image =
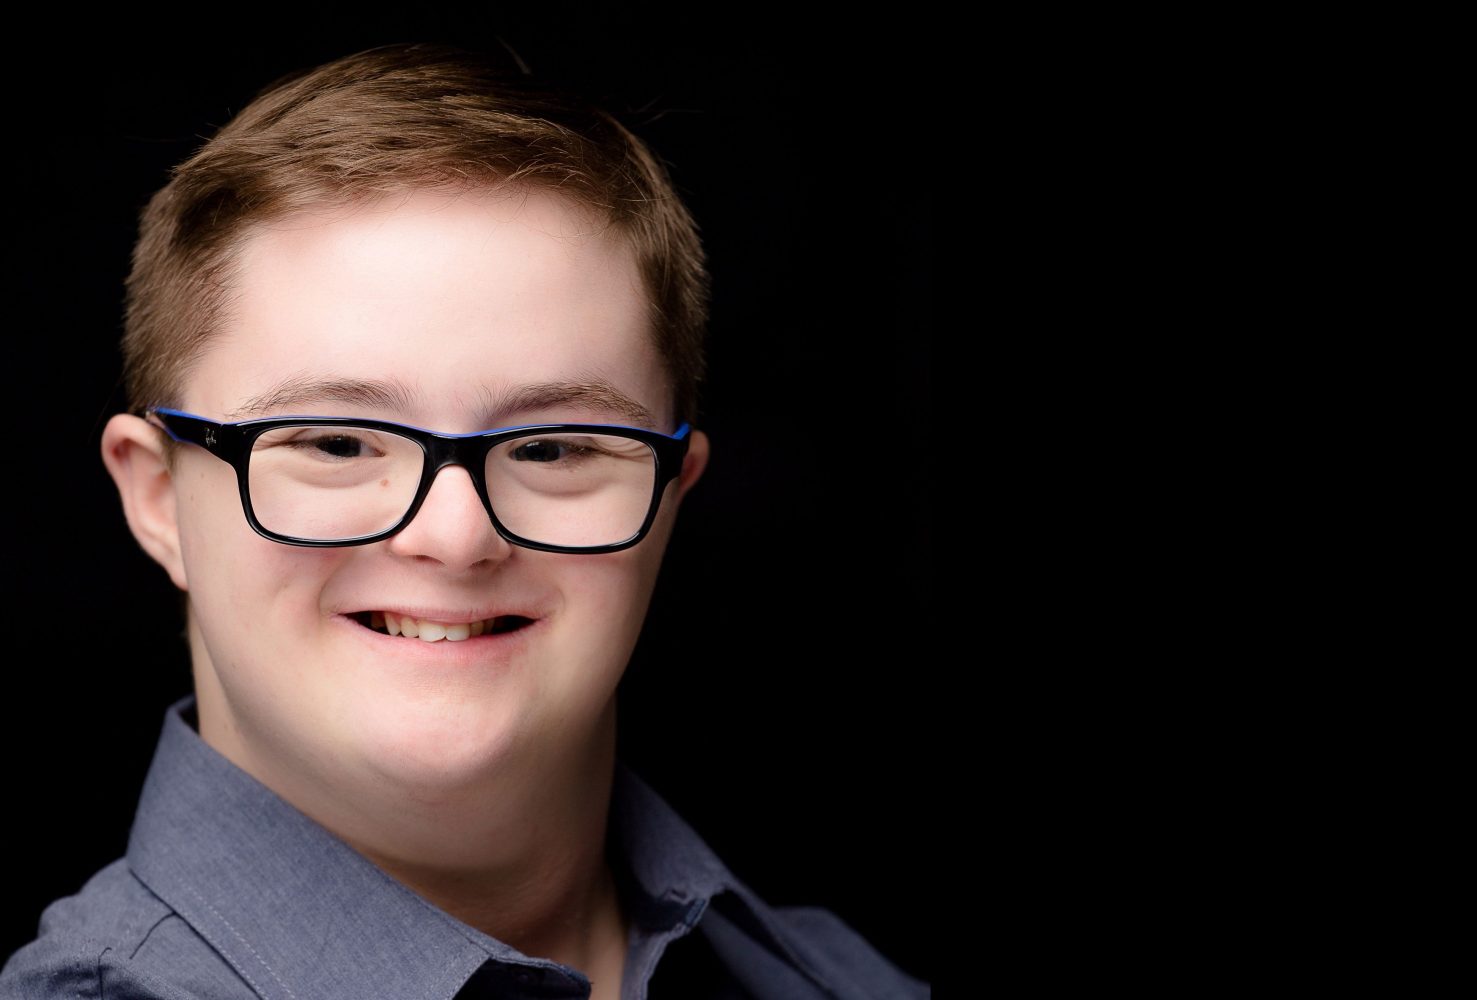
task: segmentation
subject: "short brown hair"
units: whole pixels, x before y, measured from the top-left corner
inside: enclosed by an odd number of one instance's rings
[[[232,291],[233,268],[254,224],[302,209],[347,202],[410,188],[520,183],[555,189],[602,217],[633,246],[647,294],[653,335],[671,385],[676,419],[696,422],[709,303],[709,276],[695,221],[679,197],[662,162],[614,115],[561,88],[503,68],[482,53],[442,43],[400,43],[376,47],[279,78],[264,89],[188,159],[173,168],[168,182],[145,206],[126,284],[123,359],[128,406],[134,413],[149,405],[179,406],[184,381],[219,323]]]

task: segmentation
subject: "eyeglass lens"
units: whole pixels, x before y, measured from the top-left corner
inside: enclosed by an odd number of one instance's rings
[[[416,441],[388,431],[358,427],[302,425],[275,428],[260,435],[254,443],[248,467],[249,498],[258,521],[271,532],[305,540],[345,540],[388,530],[404,516],[417,493],[426,458]],[[638,532],[652,502],[656,468],[655,452],[647,443],[620,436],[594,433],[544,433],[504,441],[488,450],[485,473],[490,502],[500,522],[516,536],[549,545],[596,546],[620,543]]]

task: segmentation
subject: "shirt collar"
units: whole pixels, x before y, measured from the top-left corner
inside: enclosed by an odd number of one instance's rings
[[[135,875],[205,938],[263,998],[354,997],[389,995],[451,998],[477,970],[520,977],[553,978],[588,986],[583,977],[547,959],[529,956],[432,906],[208,745],[196,731],[194,695],[169,705],[130,835],[126,858]],[[750,907],[763,906],[670,806],[620,760],[612,792],[608,846],[634,922],[648,931],[694,923],[714,896],[729,891]],[[755,919],[769,933],[777,928],[761,913]]]

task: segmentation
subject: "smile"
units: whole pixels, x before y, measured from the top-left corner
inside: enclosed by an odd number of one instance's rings
[[[517,631],[531,624],[533,619],[518,615],[504,615],[471,622],[441,622],[381,611],[364,611],[346,615],[352,620],[367,629],[386,635],[420,639],[425,642],[449,641],[458,642],[484,635],[496,635]]]

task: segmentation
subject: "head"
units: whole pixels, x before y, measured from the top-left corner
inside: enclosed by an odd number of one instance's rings
[[[170,182],[152,197],[143,212],[127,288],[123,350],[125,383],[131,411],[179,400],[186,378],[218,331],[234,293],[240,254],[257,225],[305,210],[359,203],[421,187],[555,187],[629,244],[644,286],[652,340],[663,364],[677,420],[696,422],[710,284],[697,227],[657,158],[613,116],[568,93],[501,70],[478,55],[441,44],[399,44],[379,47],[285,76],[267,87],[191,157],[173,169]]]
[[[696,420],[708,278],[695,226],[655,157],[610,115],[488,67],[478,56],[442,46],[392,45],[357,54],[272,84],[182,165],[145,208],[128,284],[123,349],[130,411],[109,421],[101,445],[132,532],[184,595],[202,731],[212,743],[279,790],[343,798],[393,786],[431,799],[454,795],[507,765],[581,759],[613,735],[614,690],[635,645],[679,504],[706,465],[707,437],[695,429],[680,473],[667,485],[649,535],[631,549],[597,554],[550,553],[511,544],[495,530],[465,468],[442,468],[414,519],[399,533],[367,545],[310,549],[270,540],[254,532],[243,515],[234,469],[200,446],[175,442],[141,414],[159,405],[221,421],[285,414],[377,418],[456,435],[537,422],[639,424],[665,434]],[[456,625],[500,616],[517,629],[467,640],[390,636],[367,626],[378,612]]]

